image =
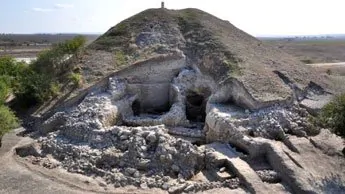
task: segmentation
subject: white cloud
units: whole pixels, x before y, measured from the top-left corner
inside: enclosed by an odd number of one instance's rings
[[[37,8],[32,8],[32,11],[39,12],[49,12],[54,11],[52,9],[44,8],[39,8],[35,7]]]
[[[72,8],[75,6],[72,4],[56,4],[53,6],[57,9],[63,9]]]

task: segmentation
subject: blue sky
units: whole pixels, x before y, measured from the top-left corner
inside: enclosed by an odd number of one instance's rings
[[[166,7],[170,9],[178,9],[190,7],[199,8],[225,20],[229,20],[233,24],[245,31],[253,35],[299,35],[322,34],[345,34],[345,29],[343,11],[345,5],[345,1],[341,0],[229,0],[165,0]],[[126,18],[148,8],[159,7],[161,0],[0,0],[0,33],[57,33],[61,32],[68,33],[103,33],[112,26]]]

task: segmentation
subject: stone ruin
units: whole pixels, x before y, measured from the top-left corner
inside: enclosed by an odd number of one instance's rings
[[[256,101],[242,83],[235,79],[223,84],[201,71],[198,66],[191,64],[183,52],[179,50],[169,54],[162,54],[134,64],[112,74],[67,102],[50,114],[45,115],[34,127],[36,130],[33,135],[37,139],[36,143],[17,149],[18,155],[33,160],[36,164],[51,168],[61,167],[72,173],[77,173],[92,177],[100,177],[109,185],[119,187],[133,185],[143,189],[150,188],[160,188],[171,193],[190,193],[224,187],[232,189],[242,189],[247,193],[341,193],[345,187],[344,166],[341,150],[337,145],[342,144],[342,140],[327,130],[317,128],[309,122],[310,113],[315,110],[305,101],[329,94],[311,82],[303,92],[279,71],[275,72],[293,91],[293,95],[289,98],[264,102]]]
[[[308,122],[308,112],[297,104],[290,106],[273,105],[259,110],[251,110],[237,104],[236,99],[245,98],[245,94],[240,86],[232,85],[219,88],[211,78],[204,75],[195,67],[188,66],[182,53],[162,58],[149,60],[135,65],[111,75],[104,82],[90,89],[86,95],[79,96],[73,105],[57,112],[37,127],[40,133],[47,135],[39,137],[36,146],[19,149],[26,156],[35,157],[36,163],[53,168],[61,166],[69,172],[102,177],[108,184],[112,184],[116,187],[134,185],[143,188],[157,187],[169,191],[170,193],[193,192],[223,187],[234,188],[245,187],[248,192],[261,192],[271,189],[269,185],[274,185],[282,192],[294,191],[303,192],[316,190],[310,184],[300,185],[294,179],[296,167],[286,163],[286,156],[293,158],[289,153],[299,153],[298,149],[292,142],[288,135],[305,138],[320,132]],[[46,155],[51,155],[55,159],[47,160]],[[237,97],[230,94],[235,91]]]

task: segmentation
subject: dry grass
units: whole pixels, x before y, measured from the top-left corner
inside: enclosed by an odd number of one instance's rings
[[[323,66],[312,66],[320,75],[329,77],[331,83],[335,89],[335,92],[340,94],[341,93],[345,92],[345,66],[337,65],[327,65]]]
[[[297,41],[292,41],[272,40],[267,41],[267,42],[284,51],[296,57],[302,61],[310,61],[313,63],[325,63],[340,62],[345,61],[345,40],[319,40]]]

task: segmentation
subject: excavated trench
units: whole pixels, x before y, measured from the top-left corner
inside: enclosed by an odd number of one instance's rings
[[[163,68],[161,64],[153,64],[138,66],[132,71],[122,72],[108,80],[108,90],[104,93],[89,95],[74,109],[61,113],[57,113],[43,124],[41,129],[43,133],[54,132],[42,141],[42,149],[46,153],[52,153],[57,158],[65,158],[60,163],[71,172],[86,173],[96,173],[111,177],[110,182],[121,182],[121,185],[136,184],[134,180],[153,175],[160,175],[191,180],[199,179],[206,183],[212,182],[212,187],[221,187],[225,186],[235,188],[239,187],[239,179],[250,188],[254,187],[248,178],[253,178],[253,182],[281,183],[281,180],[266,158],[265,144],[256,143],[252,138],[261,137],[274,140],[277,132],[285,133],[280,129],[289,127],[286,123],[295,118],[284,118],[287,116],[295,116],[293,112],[280,107],[274,107],[251,112],[245,109],[258,106],[249,95],[241,84],[234,80],[228,84],[220,87],[211,79],[196,69],[186,67],[184,60],[177,60],[169,63],[167,68],[158,70],[152,67]],[[86,161],[86,165],[81,168],[70,165],[86,158],[80,158],[73,156],[81,152],[86,156],[90,155],[97,156],[96,169],[91,170],[86,166],[95,165],[90,161]],[[103,172],[118,167],[117,174],[126,177],[126,182]],[[78,142],[86,142],[90,147],[88,151],[80,150]],[[152,187],[165,187],[163,183],[158,185],[151,184]],[[151,179],[145,178],[146,184],[150,184]],[[201,187],[192,191],[209,189]],[[276,120],[268,120],[267,115]],[[55,122],[63,126],[54,126]],[[304,127],[304,122],[297,124]],[[69,142],[77,142],[76,146]],[[96,155],[102,149],[102,154]],[[55,132],[58,128],[63,130]]]

